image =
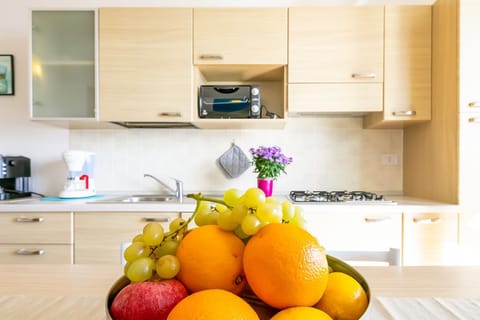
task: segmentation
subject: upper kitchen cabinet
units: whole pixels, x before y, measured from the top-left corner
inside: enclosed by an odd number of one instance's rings
[[[382,111],[384,26],[384,8],[375,6],[351,7],[292,7],[289,12],[288,111],[293,112],[355,112]]]
[[[240,64],[244,65],[263,64],[272,64],[287,65],[287,8],[194,8],[194,61],[195,65],[206,64]]]
[[[35,120],[43,119],[47,120],[66,119],[96,119],[96,92],[95,88],[96,80],[96,14],[95,10],[75,11],[44,11],[34,10],[31,15],[32,24],[31,37],[31,86],[31,118]]]
[[[193,77],[192,54],[192,9],[188,8],[100,8],[99,13],[99,82],[100,120],[115,122],[187,122],[191,121],[192,105],[192,87]]]
[[[403,127],[431,119],[431,26],[432,6],[386,6],[385,11],[385,44],[384,93],[383,112],[368,114],[364,119],[364,128],[396,128]]]

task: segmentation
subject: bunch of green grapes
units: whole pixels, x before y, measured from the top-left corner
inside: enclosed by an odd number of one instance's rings
[[[229,231],[233,231],[236,235],[242,239],[246,239],[255,234],[264,226],[270,223],[292,223],[304,228],[305,222],[301,208],[293,205],[290,201],[285,201],[281,202],[274,197],[266,197],[263,191],[258,188],[249,188],[243,193],[237,189],[233,188],[225,191],[222,200],[218,199],[198,197],[193,196],[199,203],[194,214],[195,223],[199,226],[210,224],[216,224],[223,229]]]
[[[166,279],[174,278],[178,273],[180,268],[180,264],[178,259],[175,255],[179,244],[184,234],[187,230],[188,222],[178,217],[169,224],[169,232],[165,232],[163,226],[157,222],[150,222],[145,225],[142,233],[137,235],[132,239],[132,243],[125,249],[124,256],[126,263],[124,269],[124,273],[131,282],[142,282],[153,278]]]

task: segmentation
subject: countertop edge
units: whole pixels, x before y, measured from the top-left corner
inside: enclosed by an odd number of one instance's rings
[[[114,203],[105,201],[108,197],[96,199],[80,199],[61,201],[43,201],[39,198],[33,198],[4,201],[0,201],[0,213],[3,212],[193,212],[195,208],[195,201],[191,199],[187,198],[182,202],[127,203]],[[360,212],[379,213],[413,213],[424,212],[447,213],[458,213],[459,209],[459,205],[455,204],[444,203],[423,199],[399,196],[393,196],[388,198],[396,203],[394,204],[389,203],[379,204],[331,203],[322,204],[314,203],[293,203],[302,207],[305,213],[351,212],[353,210]],[[288,200],[288,195],[274,195],[279,201]]]

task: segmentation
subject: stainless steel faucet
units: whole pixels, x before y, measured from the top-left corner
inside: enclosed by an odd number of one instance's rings
[[[162,181],[156,177],[150,174],[144,174],[144,177],[149,177],[153,179],[166,188],[175,194],[175,197],[181,201],[182,201],[183,197],[183,182],[177,179],[170,177],[167,178],[174,180],[176,185],[176,189],[172,189],[168,184]]]

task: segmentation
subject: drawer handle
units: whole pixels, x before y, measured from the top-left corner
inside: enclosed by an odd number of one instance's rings
[[[468,103],[468,107],[475,108],[480,108],[480,102],[476,101]]]
[[[367,223],[374,223],[386,221],[392,219],[389,217],[365,217],[364,220]]]
[[[158,116],[163,117],[180,117],[182,116],[181,113],[177,112],[162,112],[158,114]]]
[[[30,250],[28,249],[18,249],[16,252],[17,255],[27,256],[36,255],[36,256],[43,255],[45,252],[45,250],[41,249]]]
[[[28,217],[19,217],[15,218],[15,221],[21,223],[39,223],[44,221],[44,218],[42,217],[26,218]]]
[[[413,222],[417,224],[430,224],[437,223],[441,222],[441,218],[439,217],[432,217],[430,218],[413,218]]]
[[[374,73],[355,73],[350,76],[354,79],[372,79],[376,78],[376,74]]]
[[[396,111],[392,112],[392,115],[395,116],[414,116],[416,115],[416,111],[412,110],[405,110],[403,111]]]
[[[471,117],[473,118],[469,118],[468,121],[472,123],[480,123],[480,117]]]
[[[200,59],[205,60],[223,60],[223,56],[218,54],[202,54],[201,56],[200,54]]]
[[[168,217],[166,218],[158,218],[148,217],[144,217],[143,216],[142,221],[147,222],[157,222],[161,223],[170,222],[171,220],[172,219]]]

